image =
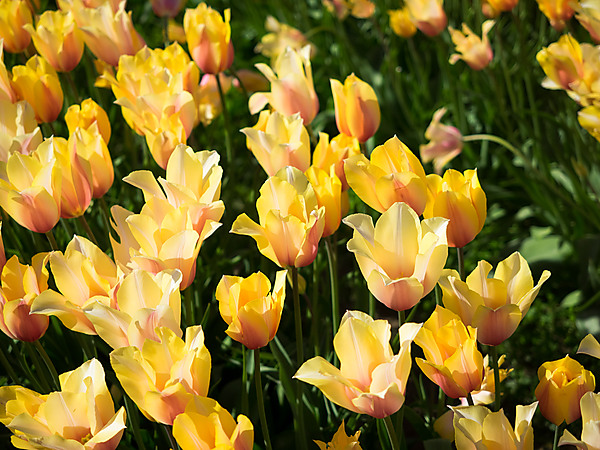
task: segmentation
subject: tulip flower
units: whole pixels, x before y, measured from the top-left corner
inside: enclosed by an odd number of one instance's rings
[[[310,167],[310,142],[308,133],[299,114],[295,114],[287,117],[276,111],[272,113],[263,110],[260,115],[258,122],[254,127],[246,127],[240,131],[247,136],[247,145],[265,171],[270,176],[274,176],[278,171],[287,166],[293,166],[304,172]]]
[[[443,8],[443,0],[407,0],[405,3],[413,19],[413,21],[418,29],[428,36],[432,37],[441,33],[447,27],[447,17]]]
[[[65,121],[68,127],[69,135],[75,132],[78,127],[85,130],[90,130],[90,128],[97,127],[97,131],[91,131],[100,134],[107,145],[111,135],[111,128],[107,113],[92,98],[86,98],[80,105],[76,104],[70,106],[65,115]]]
[[[571,19],[575,12],[569,0],[536,0],[540,10],[548,19],[552,27],[559,31],[563,30],[567,21]]]
[[[0,38],[0,101],[5,102],[13,103],[17,102],[17,95],[15,92],[11,83],[11,76],[7,70],[4,61],[3,43],[3,39]]]
[[[265,346],[274,338],[278,328],[285,298],[285,287],[287,271],[279,271],[276,276],[275,283],[271,293],[271,284],[268,278],[261,272],[257,272],[246,278],[224,275],[217,286],[215,296],[219,303],[219,310],[223,319],[228,325],[226,332],[231,338],[254,350]]]
[[[89,163],[77,153],[82,151],[83,144],[81,135],[77,133],[73,133],[69,138],[68,142],[62,138],[54,138],[54,152],[57,162],[60,175],[62,179],[61,190],[61,217],[66,218],[70,218],[79,217],[83,215],[91,202],[93,185],[91,168]]]
[[[373,150],[370,157],[370,161],[361,154],[347,159],[344,166],[347,181],[351,188],[363,201],[374,209],[382,213],[397,202],[407,203],[419,215],[423,213],[427,200],[427,190],[425,173],[421,164],[416,156],[397,137],[393,137]]]
[[[197,120],[205,126],[208,126],[217,117],[222,113],[223,107],[216,78],[218,76],[221,83],[221,88],[224,95],[228,92],[232,85],[232,78],[220,72],[218,75],[204,74],[201,79],[200,83],[194,93],[194,100],[198,108]]]
[[[345,160],[352,156],[360,155],[360,144],[356,138],[342,134],[336,136],[330,140],[328,133],[319,132],[319,140],[314,150],[312,160],[312,165],[329,172],[331,166],[334,166],[336,175],[342,183],[342,191],[346,191],[349,189],[344,170],[344,166]]]
[[[596,358],[600,360],[600,344],[593,335],[589,334],[584,337],[580,343],[577,353],[582,353],[587,354]]]
[[[406,38],[410,38],[416,33],[417,29],[415,24],[413,20],[407,7],[406,6],[401,9],[388,11],[390,27],[395,34],[401,37]]]
[[[547,362],[541,365],[538,371],[539,383],[535,390],[535,395],[539,402],[540,410],[543,416],[551,422],[558,426],[565,422],[569,424],[581,417],[580,401],[584,394],[595,389],[595,378],[591,371],[585,370],[581,364],[568,356],[559,360]]]
[[[58,292],[51,290],[45,290],[32,302],[32,313],[55,316],[68,328],[77,332],[92,335],[97,334],[94,326],[84,314],[83,309],[91,302],[102,299],[115,305],[111,299],[113,290],[117,283],[117,268],[114,262],[95,245],[84,237],[74,236],[67,246],[64,253],[57,251],[52,252],[49,257],[51,269]]]
[[[367,83],[361,80],[352,73],[345,80],[343,85],[338,80],[332,79],[330,81],[334,101],[336,122],[338,130],[345,135],[356,137],[361,143],[365,142],[374,135],[378,128],[380,123],[380,111],[377,97],[372,87]]]
[[[231,40],[230,9],[225,9],[223,16],[202,2],[194,9],[187,9],[184,16],[184,27],[190,53],[197,66],[205,73],[216,74],[228,69],[232,64],[234,56],[234,48]]]
[[[320,441],[315,440],[314,442],[318,445],[320,450],[334,450],[338,449],[347,450],[363,450],[358,440],[360,436],[361,432],[357,431],[354,435],[350,436],[346,435],[345,431],[344,420],[342,423],[332,438],[331,442],[327,443]]]
[[[20,264],[16,255],[9,259],[4,266],[1,274],[0,303],[0,328],[9,338],[29,342],[37,341],[47,330],[49,323],[48,317],[31,314],[31,305],[38,295],[47,289],[49,274],[46,265],[48,258],[48,253],[39,253],[33,256],[31,266]]]
[[[85,173],[82,173],[83,181],[82,180],[83,188],[87,191],[87,186],[86,182],[90,184],[92,198],[99,198],[103,197],[113,184],[114,178],[114,171],[112,161],[106,143],[101,135],[98,131],[98,127],[94,125],[88,130],[78,128],[70,135],[69,142],[69,147],[76,156],[76,159]]]
[[[126,412],[123,406],[115,414],[113,402],[105,381],[105,374],[101,363],[96,359],[91,359],[73,371],[63,373],[59,377],[61,390],[43,395],[20,386],[0,387],[0,404],[4,405],[0,410],[0,421],[13,432],[12,444],[19,448],[53,448],[91,450],[97,449],[116,450],[126,426]]]
[[[488,278],[492,267],[487,261],[480,261],[474,271],[467,277],[466,282],[461,281],[459,274],[455,270],[445,269],[441,275],[439,282],[443,292],[443,302],[445,307],[459,315],[464,323],[472,326],[478,330],[477,337],[479,342],[486,345],[497,345],[501,343],[512,335],[527,312],[543,284],[551,275],[546,269],[535,287],[532,276],[526,261],[517,251],[506,259],[500,262],[492,278]]]
[[[481,70],[489,65],[494,56],[487,35],[496,22],[487,19],[482,25],[482,37],[480,38],[472,32],[470,28],[463,22],[461,32],[451,27],[448,28],[453,42],[458,53],[451,55],[449,62],[454,65],[460,59],[465,61],[472,70]]]
[[[255,48],[255,52],[260,53],[264,56],[269,58],[273,61],[289,47],[297,51],[308,45],[312,48],[310,52],[313,56],[317,49],[307,39],[301,31],[287,24],[281,23],[270,14],[265,21],[265,29],[270,32],[261,38],[260,42]]]
[[[51,65],[45,60],[37,55],[35,55],[27,61],[26,66],[14,66],[12,70],[12,80],[14,89],[20,99],[25,100],[33,106],[36,116],[36,120],[40,123],[46,123],[55,121],[62,110],[63,102],[63,93],[57,73]]]
[[[157,16],[160,17],[174,18],[182,10],[186,3],[186,0],[151,0],[152,9]]]
[[[111,10],[116,13],[119,9],[120,4],[124,0],[56,0],[60,10],[67,11],[71,11],[71,12],[79,10],[83,8],[97,8],[102,5],[106,3],[110,6]]]
[[[71,12],[55,11],[47,10],[40,16],[35,29],[31,24],[27,24],[23,27],[31,34],[35,46],[38,53],[44,57],[57,72],[71,72],[79,63],[83,54],[84,47],[83,34],[78,28]]]
[[[368,18],[372,16],[375,10],[375,4],[369,0],[323,0],[323,3],[329,11],[337,15],[338,19],[343,20],[349,14],[356,18]]]
[[[324,213],[325,223],[323,233],[323,237],[329,236],[336,232],[341,222],[343,202],[343,195],[341,182],[335,173],[335,167],[330,168],[329,174],[325,171],[312,165],[305,173],[314,190],[317,200],[318,205],[325,208],[325,215]]]
[[[29,46],[31,39],[30,34],[22,27],[33,22],[31,12],[25,0],[0,0],[0,39],[4,39],[4,49],[10,53],[21,53]]]
[[[473,406],[453,407],[454,417],[453,422],[455,433],[456,447],[462,449],[495,448],[512,448],[526,450],[533,450],[534,435],[531,421],[539,402],[535,402],[527,406],[517,405],[514,430],[511,426],[502,409],[497,412],[492,412],[487,408],[481,405]]]
[[[7,162],[9,155],[13,153],[19,153],[28,155],[34,151],[41,143],[43,139],[35,117],[34,111],[30,104],[25,101],[21,101],[13,103],[8,100],[0,99],[0,161]]]
[[[260,196],[256,203],[259,219],[258,224],[248,217],[245,213],[239,216],[232,225],[231,232],[236,234],[249,235],[256,241],[260,252],[281,267],[302,267],[308,265],[315,259],[318,248],[318,243],[323,233],[325,212],[323,207],[319,208],[314,191],[306,176],[297,169],[292,167],[286,167],[267,180],[260,189]]]
[[[515,8],[518,3],[518,0],[484,0],[482,3],[482,11],[486,17],[491,18],[497,17],[501,12],[506,12],[510,11]]]
[[[188,404],[183,412],[176,417],[173,423],[173,435],[182,450],[194,450],[200,448],[214,449],[219,448],[229,448],[237,450],[252,450],[254,441],[254,431],[252,423],[246,416],[239,414],[236,422],[228,411],[223,408],[213,399],[195,396]]]
[[[571,35],[565,34],[557,42],[553,43],[539,51],[536,57],[538,62],[544,71],[547,77],[541,84],[548,89],[555,89],[574,90],[576,85],[584,78],[584,62],[583,58],[584,48],[586,51],[586,55],[590,53],[590,46],[585,44],[581,45]]]
[[[354,229],[353,237],[347,244],[348,250],[354,253],[369,289],[377,299],[393,310],[400,311],[410,309],[434,288],[446,262],[447,254],[446,229],[448,221],[441,218],[434,218],[420,222],[416,213],[406,203],[396,203],[381,215],[374,228],[371,217],[364,214],[355,214],[345,218],[343,222]]]
[[[577,20],[589,33],[592,39],[596,44],[600,42],[600,8],[598,4],[592,1],[584,1],[571,5],[575,10]]]
[[[600,394],[588,392],[581,397],[580,406],[582,421],[582,425],[581,440],[579,440],[567,430],[565,430],[558,444],[559,446],[570,445],[582,450],[600,450]]]
[[[446,108],[440,108],[434,114],[431,122],[425,132],[425,138],[431,141],[428,144],[420,146],[421,159],[424,164],[433,160],[434,169],[437,174],[441,174],[441,169],[453,159],[461,153],[463,145],[463,137],[461,133],[457,128],[439,123],[446,112]]]
[[[310,47],[306,46],[297,51],[289,47],[277,57],[272,68],[265,64],[256,64],[256,66],[271,83],[271,92],[258,92],[252,95],[249,100],[249,109],[252,115],[258,112],[268,104],[276,111],[286,116],[290,116],[299,113],[302,118],[304,125],[311,123],[319,110],[319,102],[314,88],[310,58]]]
[[[487,213],[487,203],[486,196],[479,183],[476,170],[467,170],[462,174],[456,170],[448,169],[442,177],[434,173],[427,176],[429,196],[426,207],[423,213],[424,218],[444,217],[450,220],[447,232],[449,247],[463,247],[468,243],[473,240],[483,227]]]
[[[211,366],[211,357],[204,343],[204,335],[201,325],[186,328],[185,342],[167,327],[157,327],[156,332],[159,342],[147,339],[141,349],[134,346],[124,347],[113,351],[110,356],[111,364],[124,390],[148,419],[165,424],[171,425],[176,417],[185,411],[187,405],[194,396],[207,396]]]
[[[483,357],[477,348],[477,330],[469,326],[465,326],[458,315],[438,305],[430,317],[423,325],[415,339],[415,343],[423,349],[425,359],[420,358],[416,359],[417,364],[428,378],[439,386],[447,396],[454,398],[465,397],[472,392],[480,389],[484,374]]]
[[[0,234],[0,273],[1,275],[3,269],[7,262],[3,240],[1,233]],[[1,232],[2,225],[2,221],[0,221],[0,230]]]

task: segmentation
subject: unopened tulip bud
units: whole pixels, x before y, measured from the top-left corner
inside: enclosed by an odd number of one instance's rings
[[[22,53],[29,45],[31,40],[31,36],[23,27],[27,24],[31,25],[33,21],[31,13],[26,1],[22,0],[0,0],[0,39],[4,39],[4,49],[10,53]]]

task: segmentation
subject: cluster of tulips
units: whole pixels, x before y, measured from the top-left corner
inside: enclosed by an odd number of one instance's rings
[[[487,200],[475,169],[462,172],[443,168],[460,153],[464,142],[480,139],[441,122],[445,109],[437,110],[425,136],[430,142],[420,148],[420,159],[395,135],[367,152],[382,119],[375,89],[354,74],[330,82],[338,134],[314,133],[311,125],[320,108],[312,76],[311,57],[316,50],[300,31],[269,16],[266,34],[256,49],[271,60],[251,69],[231,70],[234,56],[229,9],[221,14],[204,3],[184,11],[182,28],[173,21],[164,33],[182,40],[152,50],[134,27],[124,0],[58,0],[58,9],[37,15],[35,0],[0,0],[0,203],[6,220],[48,237],[53,250],[36,253],[26,265],[15,255],[8,259],[1,244],[0,329],[12,340],[30,344],[38,391],[17,385],[0,387],[0,421],[12,432],[11,443],[18,448],[115,449],[128,429],[141,447],[138,425],[129,416],[135,406],[150,421],[164,425],[171,448],[254,448],[254,427],[260,423],[265,448],[273,448],[264,402],[260,350],[276,339],[289,283],[293,299],[296,358],[294,379],[285,380],[298,446],[307,447],[305,383],[316,387],[331,402],[354,413],[382,419],[394,450],[407,438],[397,434],[391,416],[402,410],[411,373],[413,342],[423,351],[415,364],[453,405],[435,423],[434,430],[460,448],[533,448],[532,419],[537,409],[559,430],[583,417],[581,441],[565,430],[558,444],[600,449],[600,400],[593,374],[569,356],[540,366],[534,404],[517,406],[514,427],[501,409],[501,383],[510,374],[496,348],[514,333],[551,273],[544,270],[536,284],[526,260],[517,251],[495,266],[480,260],[471,274],[465,274],[464,249],[482,231],[487,215]],[[210,397],[211,356],[191,298],[201,247],[219,229],[226,206],[220,198],[223,175],[220,153],[226,154],[224,167],[252,155],[266,174],[256,202],[256,220],[242,212],[231,225],[230,233],[252,237],[260,253],[279,267],[273,282],[263,273],[223,275],[214,293],[228,336],[253,351],[258,417],[232,413]],[[139,214],[117,204],[108,209],[104,197],[114,182],[110,117],[91,97],[82,101],[69,73],[79,65],[86,46],[95,57],[95,86],[110,89],[128,127],[142,138],[163,176],[156,177],[151,170],[134,170],[122,180],[144,193]],[[598,138],[596,86],[597,48],[565,36],[537,55],[552,88],[564,89],[583,106],[579,121]],[[305,282],[298,269],[313,264],[323,240],[330,263],[331,325],[335,355],[305,357],[301,292]],[[353,233],[347,244],[373,297],[399,316],[393,323],[354,309],[341,313],[334,236],[343,222]],[[49,327],[51,316],[72,332],[98,337],[111,349],[104,367],[96,348],[85,348],[86,362],[59,376],[41,340]],[[418,30],[432,37],[447,29],[447,20],[440,0],[407,0],[404,10],[390,11],[390,28],[408,38]],[[448,27],[457,52],[449,58],[452,65],[462,58],[474,71],[484,69],[494,57],[487,36],[494,23],[485,21],[480,39],[464,23],[461,31]],[[247,93],[249,113],[259,114],[256,124],[242,124],[248,152],[233,154],[225,94],[233,86]],[[537,0],[554,27],[560,28],[573,14],[593,28],[596,6]],[[224,119],[224,149],[196,151],[187,144],[199,123],[207,126],[221,113]],[[376,6],[368,0],[323,2],[337,17],[369,18]],[[89,236],[75,235],[62,251],[52,233],[58,222],[78,218]],[[99,204],[111,250],[104,252],[84,216],[92,203]],[[321,449],[359,448],[360,430],[347,437],[344,422],[330,443],[316,441]],[[409,321],[418,303],[435,290],[438,304],[423,324]],[[167,21],[180,13],[186,2],[152,0],[153,11]],[[487,0],[482,9],[489,18],[514,8],[516,1]],[[36,51],[24,64],[6,68],[2,52],[27,55]],[[600,345],[590,334],[581,344],[580,351],[600,358]],[[378,218],[362,213],[349,214],[352,196],[377,212]],[[449,248],[457,248],[458,270],[446,268]],[[63,119],[69,138],[56,136],[52,123]],[[112,395],[121,387],[126,405],[116,411]],[[19,378],[1,352],[7,374],[16,382]],[[114,371],[114,385],[107,386],[105,368]],[[58,72],[70,87],[71,95],[64,95]],[[75,99],[61,119],[64,98]],[[432,161],[435,173],[426,174],[422,164]]]

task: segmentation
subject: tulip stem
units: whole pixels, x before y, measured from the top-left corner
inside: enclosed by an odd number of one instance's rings
[[[138,423],[138,410],[129,396],[125,394],[123,397],[126,410],[127,420],[128,420],[133,431],[135,441],[139,450],[146,450],[142,437],[139,430]]]
[[[18,377],[12,366],[8,360],[0,345],[0,360],[3,366],[7,372],[13,383],[16,385],[18,384]]]
[[[337,257],[336,250],[333,244],[330,235],[325,239],[328,261],[330,278],[331,290],[332,312],[332,319],[333,335],[336,335],[339,325],[339,314],[340,314],[337,272]]]
[[[232,153],[230,136],[229,123],[229,117],[228,110],[226,105],[224,93],[221,82],[219,74],[216,74],[215,76],[219,94],[221,101],[223,110],[224,126],[225,139],[226,149],[226,156],[228,164],[232,165]]]
[[[164,46],[165,48],[169,46],[170,43],[168,33],[168,22],[169,20],[167,16],[165,16],[161,18],[161,22],[163,34],[163,38]]]
[[[37,377],[34,377],[34,375],[31,371],[30,365],[29,365],[23,356],[23,367],[27,369],[30,373],[29,379],[35,378],[37,386],[39,386],[41,393],[49,392],[53,389],[47,379],[45,372],[42,368],[43,363],[33,347],[30,342],[24,342],[25,349],[33,363],[35,367],[35,372],[37,373]]]
[[[386,416],[383,420],[389,437],[392,449],[393,450],[400,450],[398,439],[396,435],[394,427],[390,416]]]
[[[562,428],[562,423],[559,425],[555,425],[555,430],[553,444],[553,450],[557,450],[558,446],[560,432]]]
[[[66,78],[67,82],[67,83],[70,87],[73,93],[75,100],[77,103],[81,103],[81,98],[78,91],[70,72],[64,72],[64,77]]]
[[[466,397],[468,405],[470,406],[474,406],[474,401],[472,396],[470,392],[469,392]]]
[[[458,270],[461,281],[465,281],[465,277],[464,258],[464,248],[462,247],[457,247],[458,266]]]
[[[196,324],[193,301],[193,294],[192,289],[189,287],[184,290],[184,293],[185,318],[186,325],[189,326]]]
[[[242,411],[244,415],[249,415],[249,401],[248,395],[247,372],[247,353],[246,348],[242,343]]]
[[[162,423],[162,427],[164,431],[167,436],[170,446],[171,450],[180,450],[180,448],[178,444],[175,440],[172,433],[170,426]]]
[[[86,219],[85,219],[84,215],[82,215],[77,218],[83,227],[90,240],[98,247],[98,242]]]
[[[46,232],[45,234],[47,238],[50,243],[52,250],[57,251],[59,251],[59,248],[53,233],[51,229],[50,231]]]
[[[498,353],[496,346],[491,346],[490,351],[490,355],[492,367],[494,375],[494,410],[498,412],[500,408],[501,396],[501,392],[500,377]]]
[[[32,343],[42,358],[51,376],[53,383],[54,387],[58,390],[60,389],[60,383],[58,374],[54,365],[49,357],[47,353],[39,341],[38,339]]]
[[[260,364],[260,349],[253,349],[254,361],[254,373],[256,389],[260,419],[263,436],[265,442],[266,450],[272,450],[272,447],[269,434],[266,417],[265,409],[264,404],[262,383],[261,379]]]
[[[291,267],[292,275],[292,284],[295,320],[295,330],[297,358],[297,367],[300,367],[304,363],[302,324],[300,307],[299,292],[298,271],[297,267]],[[306,437],[304,419],[304,413],[302,400],[303,394],[303,383],[297,380],[296,391],[296,403],[298,427],[297,435],[302,448],[306,448]]]

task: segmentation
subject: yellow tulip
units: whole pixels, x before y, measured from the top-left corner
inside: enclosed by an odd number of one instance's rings
[[[239,216],[232,225],[231,232],[236,234],[249,235],[256,241],[260,252],[281,267],[302,267],[308,265],[315,259],[318,248],[318,243],[323,233],[325,212],[323,207],[319,208],[313,188],[304,174],[294,167],[286,167],[273,176],[269,177],[260,190],[260,196],[256,203],[259,219],[258,224],[248,217],[245,213]]]
[[[518,3],[518,0],[484,0],[482,3],[482,11],[486,17],[491,18],[497,17],[501,12],[506,12],[510,11],[515,8]]]
[[[0,38],[0,101],[5,102],[13,103],[17,102],[17,95],[15,92],[11,83],[11,76],[7,70],[4,61],[4,54],[3,50],[4,46],[4,42],[2,38]]]
[[[186,328],[185,342],[168,328],[160,327],[155,330],[159,342],[147,339],[141,349],[134,346],[123,347],[113,351],[110,355],[111,364],[124,390],[148,419],[158,422],[171,425],[176,417],[185,411],[186,406],[194,396],[207,396],[211,366],[210,354],[204,344],[204,335],[201,325]]]
[[[252,450],[254,441],[254,431],[252,423],[246,416],[239,414],[236,422],[228,411],[223,408],[213,399],[195,396],[188,404],[183,412],[176,417],[173,423],[173,435],[182,450],[212,449]]]
[[[410,309],[434,288],[442,272],[447,256],[446,228],[449,221],[442,218],[427,219],[421,222],[415,212],[406,203],[396,203],[382,214],[374,227],[371,216],[363,214],[355,214],[345,218],[343,222],[354,229],[353,237],[347,244],[348,250],[354,253],[362,273],[367,282],[369,289],[377,299],[390,308],[397,311]]]
[[[314,442],[319,446],[320,450],[363,450],[358,440],[362,431],[357,431],[354,435],[350,436],[346,435],[345,431],[344,420],[333,437],[331,442],[327,443],[320,441],[315,440]]]
[[[473,406],[453,407],[454,417],[453,422],[455,433],[456,447],[460,449],[471,450],[483,448],[511,449],[534,450],[534,436],[531,422],[538,404],[538,401],[526,406],[517,405],[514,430],[511,426],[502,409],[497,412],[492,412],[484,406],[479,405]]]
[[[571,6],[575,9],[576,17],[577,21],[588,31],[593,41],[597,44],[600,42],[600,6],[596,3],[583,1],[585,2],[578,2]]]
[[[390,27],[395,34],[401,37],[405,38],[409,38],[416,34],[417,29],[415,24],[413,20],[407,7],[406,6],[402,8],[397,10],[388,10],[389,20]]]
[[[336,122],[338,130],[345,135],[356,137],[359,142],[365,142],[374,135],[378,128],[380,123],[380,110],[376,94],[372,87],[352,73],[345,80],[343,85],[339,80],[331,79],[330,82],[334,101]]]
[[[447,27],[447,17],[443,8],[443,0],[407,0],[405,3],[415,24],[418,29],[428,36],[432,37],[441,33]]]
[[[489,65],[493,57],[493,52],[487,36],[492,27],[494,26],[495,22],[491,20],[487,20],[482,25],[482,37],[480,38],[472,32],[470,28],[464,23],[462,25],[462,32],[451,27],[448,27],[452,40],[456,48],[457,53],[450,56],[449,63],[454,64],[461,59],[465,61],[472,70],[481,70]]]
[[[205,73],[216,74],[228,69],[233,62],[234,52],[233,44],[231,40],[230,10],[226,9],[222,17],[216,10],[209,7],[202,1],[195,9],[187,9],[184,16],[184,28],[190,54],[200,69]]]
[[[85,171],[89,170],[89,174],[84,175],[91,177],[88,179],[92,189],[91,194],[92,198],[101,198],[109,190],[113,183],[114,179],[114,171],[112,161],[106,143],[95,124],[88,129],[76,128],[69,138],[69,147],[73,149],[80,164]]]
[[[461,281],[457,271],[449,269],[444,270],[439,281],[443,294],[443,302],[445,307],[459,315],[464,323],[477,329],[477,340],[486,345],[497,345],[501,343],[512,335],[527,312],[538,293],[542,285],[550,276],[550,272],[545,270],[542,274],[538,284],[534,286],[532,274],[526,261],[517,251],[506,259],[500,262],[492,278],[488,278],[492,267],[487,261],[479,261],[476,269],[467,277],[466,282]]]
[[[571,1],[563,0],[536,0],[540,10],[548,19],[552,27],[559,31],[563,30],[568,20],[574,15],[574,11]]]
[[[224,275],[217,286],[215,296],[219,303],[219,310],[222,317],[228,326],[226,333],[233,339],[241,343],[250,349],[256,349],[264,347],[274,338],[279,326],[285,298],[285,287],[287,270],[277,272],[275,283],[271,292],[271,284],[268,278],[261,272],[257,272],[246,278]]]
[[[576,439],[568,430],[565,430],[558,444],[559,446],[568,445],[574,446],[579,449],[588,450],[600,450],[600,394],[588,392],[581,397],[580,406],[582,421],[582,425],[581,440]]]
[[[172,18],[178,15],[178,14],[185,5],[186,1],[184,0],[151,0],[152,8],[155,14],[159,17],[165,17]]]
[[[539,383],[535,390],[535,395],[539,402],[540,410],[544,417],[557,426],[565,422],[569,424],[581,417],[580,402],[583,395],[587,392],[593,391],[595,387],[595,378],[591,371],[585,370],[581,364],[568,356],[559,360],[547,362],[541,365],[538,371]]]
[[[289,47],[297,51],[308,45],[311,47],[311,54],[316,53],[316,48],[309,42],[304,34],[299,30],[287,24],[281,23],[270,14],[265,21],[265,29],[270,32],[262,36],[260,43],[255,48],[255,52],[260,53],[264,56],[269,58],[273,61]]]
[[[477,348],[477,332],[474,328],[464,325],[459,316],[438,305],[430,317],[424,324],[415,339],[415,343],[423,349],[425,359],[417,358],[416,362],[426,376],[443,390],[448,397],[455,398],[466,397],[470,393],[480,389],[484,374],[483,357]]]
[[[325,223],[323,233],[323,237],[329,236],[336,232],[341,222],[342,212],[342,186],[341,182],[335,173],[335,167],[330,168],[329,174],[325,171],[312,165],[305,173],[314,190],[319,207],[325,207],[325,215],[324,213]]]
[[[331,13],[335,13],[340,20],[345,19],[349,14],[357,18],[367,18],[372,16],[375,10],[375,4],[369,0],[323,0],[323,3]]]
[[[116,450],[126,426],[126,412],[123,406],[115,414],[113,401],[106,385],[103,367],[97,359],[91,359],[73,371],[64,373],[59,376],[61,387],[60,391],[42,395],[20,386],[0,387],[0,420],[13,432],[12,443],[15,447],[31,449],[53,448],[91,450],[97,449]]]
[[[463,145],[463,137],[461,133],[457,128],[440,123],[442,118],[446,112],[446,108],[440,108],[434,114],[431,122],[425,132],[425,138],[431,141],[428,144],[420,146],[421,159],[424,164],[433,160],[434,169],[437,174],[441,173],[441,169],[454,158],[461,153]]]
[[[576,85],[584,78],[584,73],[585,69],[583,56],[585,48],[587,55],[591,46],[587,44],[580,45],[578,41],[571,35],[567,34],[562,36],[557,42],[553,43],[539,51],[536,56],[538,62],[544,71],[547,77],[541,84],[548,89],[555,89],[574,90]]]
[[[0,161],[7,162],[9,155],[13,153],[19,153],[27,155],[33,152],[41,143],[43,139],[35,117],[34,111],[30,104],[25,101],[21,101],[14,103],[8,100],[0,99]]]
[[[582,353],[587,354],[596,358],[600,359],[600,344],[593,335],[589,334],[584,337],[580,343],[577,353]]]
[[[276,58],[272,68],[265,64],[256,64],[256,68],[261,71],[271,84],[271,92],[258,92],[252,95],[249,100],[249,108],[252,115],[262,110],[268,103],[276,111],[286,116],[290,116],[299,113],[305,125],[311,123],[319,110],[319,102],[314,87],[310,57],[310,46],[306,46],[297,51],[289,47]]]
[[[3,268],[1,276],[0,301],[0,328],[9,338],[30,342],[35,341],[45,334],[49,323],[48,317],[31,314],[31,306],[36,297],[48,288],[49,273],[45,266],[48,259],[48,253],[39,253],[33,256],[31,266],[20,264],[16,255],[9,259]]]
[[[345,160],[352,156],[361,154],[360,145],[356,138],[342,134],[336,136],[330,140],[328,133],[319,132],[319,140],[314,150],[312,160],[312,165],[328,172],[331,166],[335,166],[335,173],[342,183],[342,190],[346,192],[349,188],[344,171],[344,164]]]
[[[22,27],[33,22],[31,12],[25,0],[0,0],[0,39],[4,39],[4,48],[10,53],[21,53],[30,45],[31,37],[27,31]]]
[[[112,304],[112,292],[118,282],[117,273],[117,268],[114,262],[95,245],[85,238],[78,236],[74,236],[67,246],[64,253],[56,250],[50,254],[50,266],[58,292],[51,290],[45,290],[34,300],[31,310],[37,314],[52,315],[60,319],[64,326],[74,331],[87,334],[97,334],[93,325],[82,310],[91,302],[100,299],[104,299]]]
[[[25,100],[33,106],[36,116],[36,120],[40,123],[45,123],[52,122],[57,119],[62,109],[63,103],[63,93],[59,79],[57,74],[53,67],[45,60],[37,55],[35,55],[27,61],[26,66],[14,66],[12,70],[12,79],[14,89],[20,99]]]
[[[589,132],[595,139],[600,141],[600,108],[596,106],[588,106],[579,111],[578,112],[578,120],[579,124]]]
[[[83,158],[79,153],[83,151],[84,144],[81,133],[73,133],[67,141],[62,138],[54,138],[54,151],[58,166],[60,175],[62,179],[61,186],[61,218],[67,218],[81,217],[84,214],[91,202],[93,185],[92,175],[90,163]]]
[[[361,200],[374,209],[382,213],[397,202],[407,203],[419,216],[423,213],[427,200],[427,189],[425,173],[420,162],[407,146],[395,136],[373,150],[369,160],[361,154],[348,158],[345,163],[344,168],[348,184]]]
[[[207,127],[217,117],[222,113],[223,106],[219,92],[216,77],[218,76],[221,82],[221,87],[225,95],[232,86],[232,78],[220,72],[218,75],[204,74],[201,79],[200,83],[194,93],[194,99],[198,109],[198,121]]]
[[[70,135],[78,128],[89,130],[97,126],[97,131],[93,130],[100,134],[107,145],[111,135],[111,128],[107,113],[92,98],[86,98],[80,105],[76,104],[70,106],[65,115],[65,120]]]
[[[427,181],[429,196],[423,215],[425,218],[442,217],[449,219],[447,234],[449,247],[463,247],[468,243],[473,240],[483,227],[487,213],[487,202],[485,193],[481,187],[478,179],[476,170],[466,170],[464,174],[449,168],[442,177],[435,174],[427,175]]]
[[[395,356],[389,342],[391,335],[391,326],[386,320],[374,320],[365,313],[358,311],[347,311],[343,317],[338,331],[334,339],[334,349],[340,361],[339,369],[321,357],[312,358],[301,366],[293,377],[317,387],[332,402],[354,412],[378,418],[383,418],[395,413],[403,404],[405,399],[404,394],[411,367],[410,346],[421,324],[407,323],[400,327],[400,352]]]

